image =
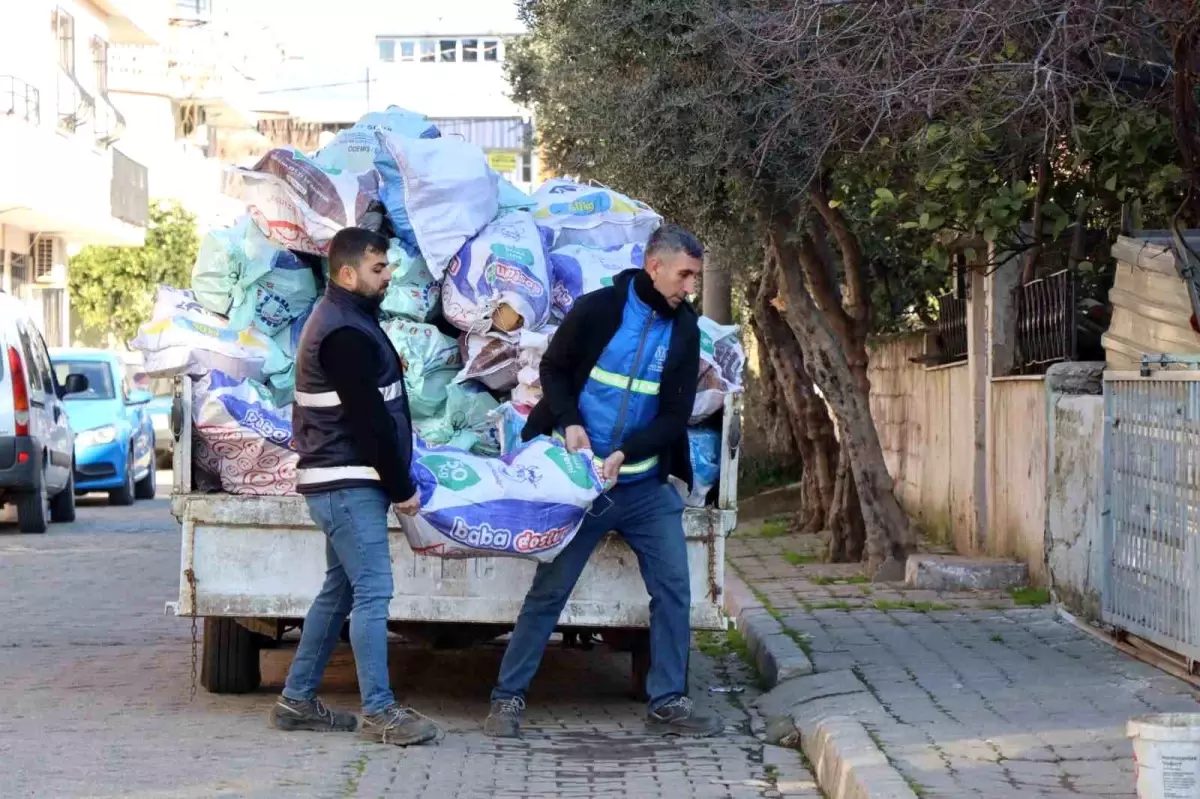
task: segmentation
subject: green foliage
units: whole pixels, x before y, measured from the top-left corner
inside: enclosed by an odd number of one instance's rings
[[[108,247],[88,246],[70,260],[68,272],[70,297],[73,312],[85,328],[104,333],[113,333],[125,342],[136,334],[137,327],[150,316],[154,289],[161,283],[181,287],[188,285],[199,245],[195,217],[176,203],[156,203],[151,209],[144,247]]]
[[[1028,587],[1010,589],[1009,593],[1016,605],[1024,607],[1039,607],[1048,604],[1052,600],[1048,589]]]

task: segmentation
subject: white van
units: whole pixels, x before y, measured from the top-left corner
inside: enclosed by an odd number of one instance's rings
[[[62,397],[67,393],[87,391],[86,376],[69,374],[65,385],[59,385],[43,338],[29,317],[23,304],[7,293],[0,291],[0,505],[15,504],[20,531],[30,533],[45,533],[49,521],[68,522],[75,519],[74,468],[74,435],[70,427]]]

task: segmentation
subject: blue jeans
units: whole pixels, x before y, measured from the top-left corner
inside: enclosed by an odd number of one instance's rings
[[[305,497],[312,520],[325,532],[327,570],[324,585],[306,615],[297,652],[289,670],[283,693],[288,700],[305,701],[314,697],[345,620],[351,609],[350,636],[365,715],[378,713],[396,702],[389,683],[387,656],[387,633],[388,607],[394,591],[387,527],[388,497],[381,489],[365,487],[337,490]]]
[[[563,609],[595,547],[608,531],[617,530],[635,553],[650,600],[650,644],[651,664],[646,686],[652,710],[685,693],[690,635],[690,587],[685,538],[682,523],[683,502],[675,488],[652,478],[629,484],[619,484],[604,496],[598,499],[570,544],[551,562],[539,565],[503,658],[497,685],[492,694],[492,700],[524,697]]]

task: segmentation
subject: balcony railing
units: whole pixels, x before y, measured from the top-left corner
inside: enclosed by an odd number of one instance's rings
[[[58,126],[63,132],[74,133],[94,121],[96,106],[94,97],[81,86],[75,76],[61,69],[58,74],[58,97],[57,110]]]
[[[0,115],[14,117],[35,125],[40,125],[41,117],[40,92],[37,88],[14,76],[4,74],[0,79]]]
[[[101,147],[109,147],[122,137],[126,128],[126,118],[113,103],[107,91],[100,93],[99,103],[97,109],[95,132],[97,145]]]
[[[936,325],[937,349],[936,362],[943,364],[959,362],[968,359],[967,299],[949,294],[938,297],[939,313]]]
[[[1073,360],[1076,355],[1076,294],[1074,277],[1069,270],[1063,270],[1016,288],[1014,294],[1017,328],[1014,368],[1017,373],[1032,374],[1043,372],[1048,365],[1058,362]]]
[[[111,205],[113,217],[139,227],[147,227],[149,220],[148,171],[146,167],[125,155],[117,149],[112,149],[112,158]]]

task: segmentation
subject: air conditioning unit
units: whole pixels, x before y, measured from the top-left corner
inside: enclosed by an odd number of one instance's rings
[[[33,276],[36,283],[43,284],[59,284],[65,282],[66,274],[66,268],[63,257],[64,251],[61,240],[54,236],[38,236],[35,241],[32,254],[33,264]]]

